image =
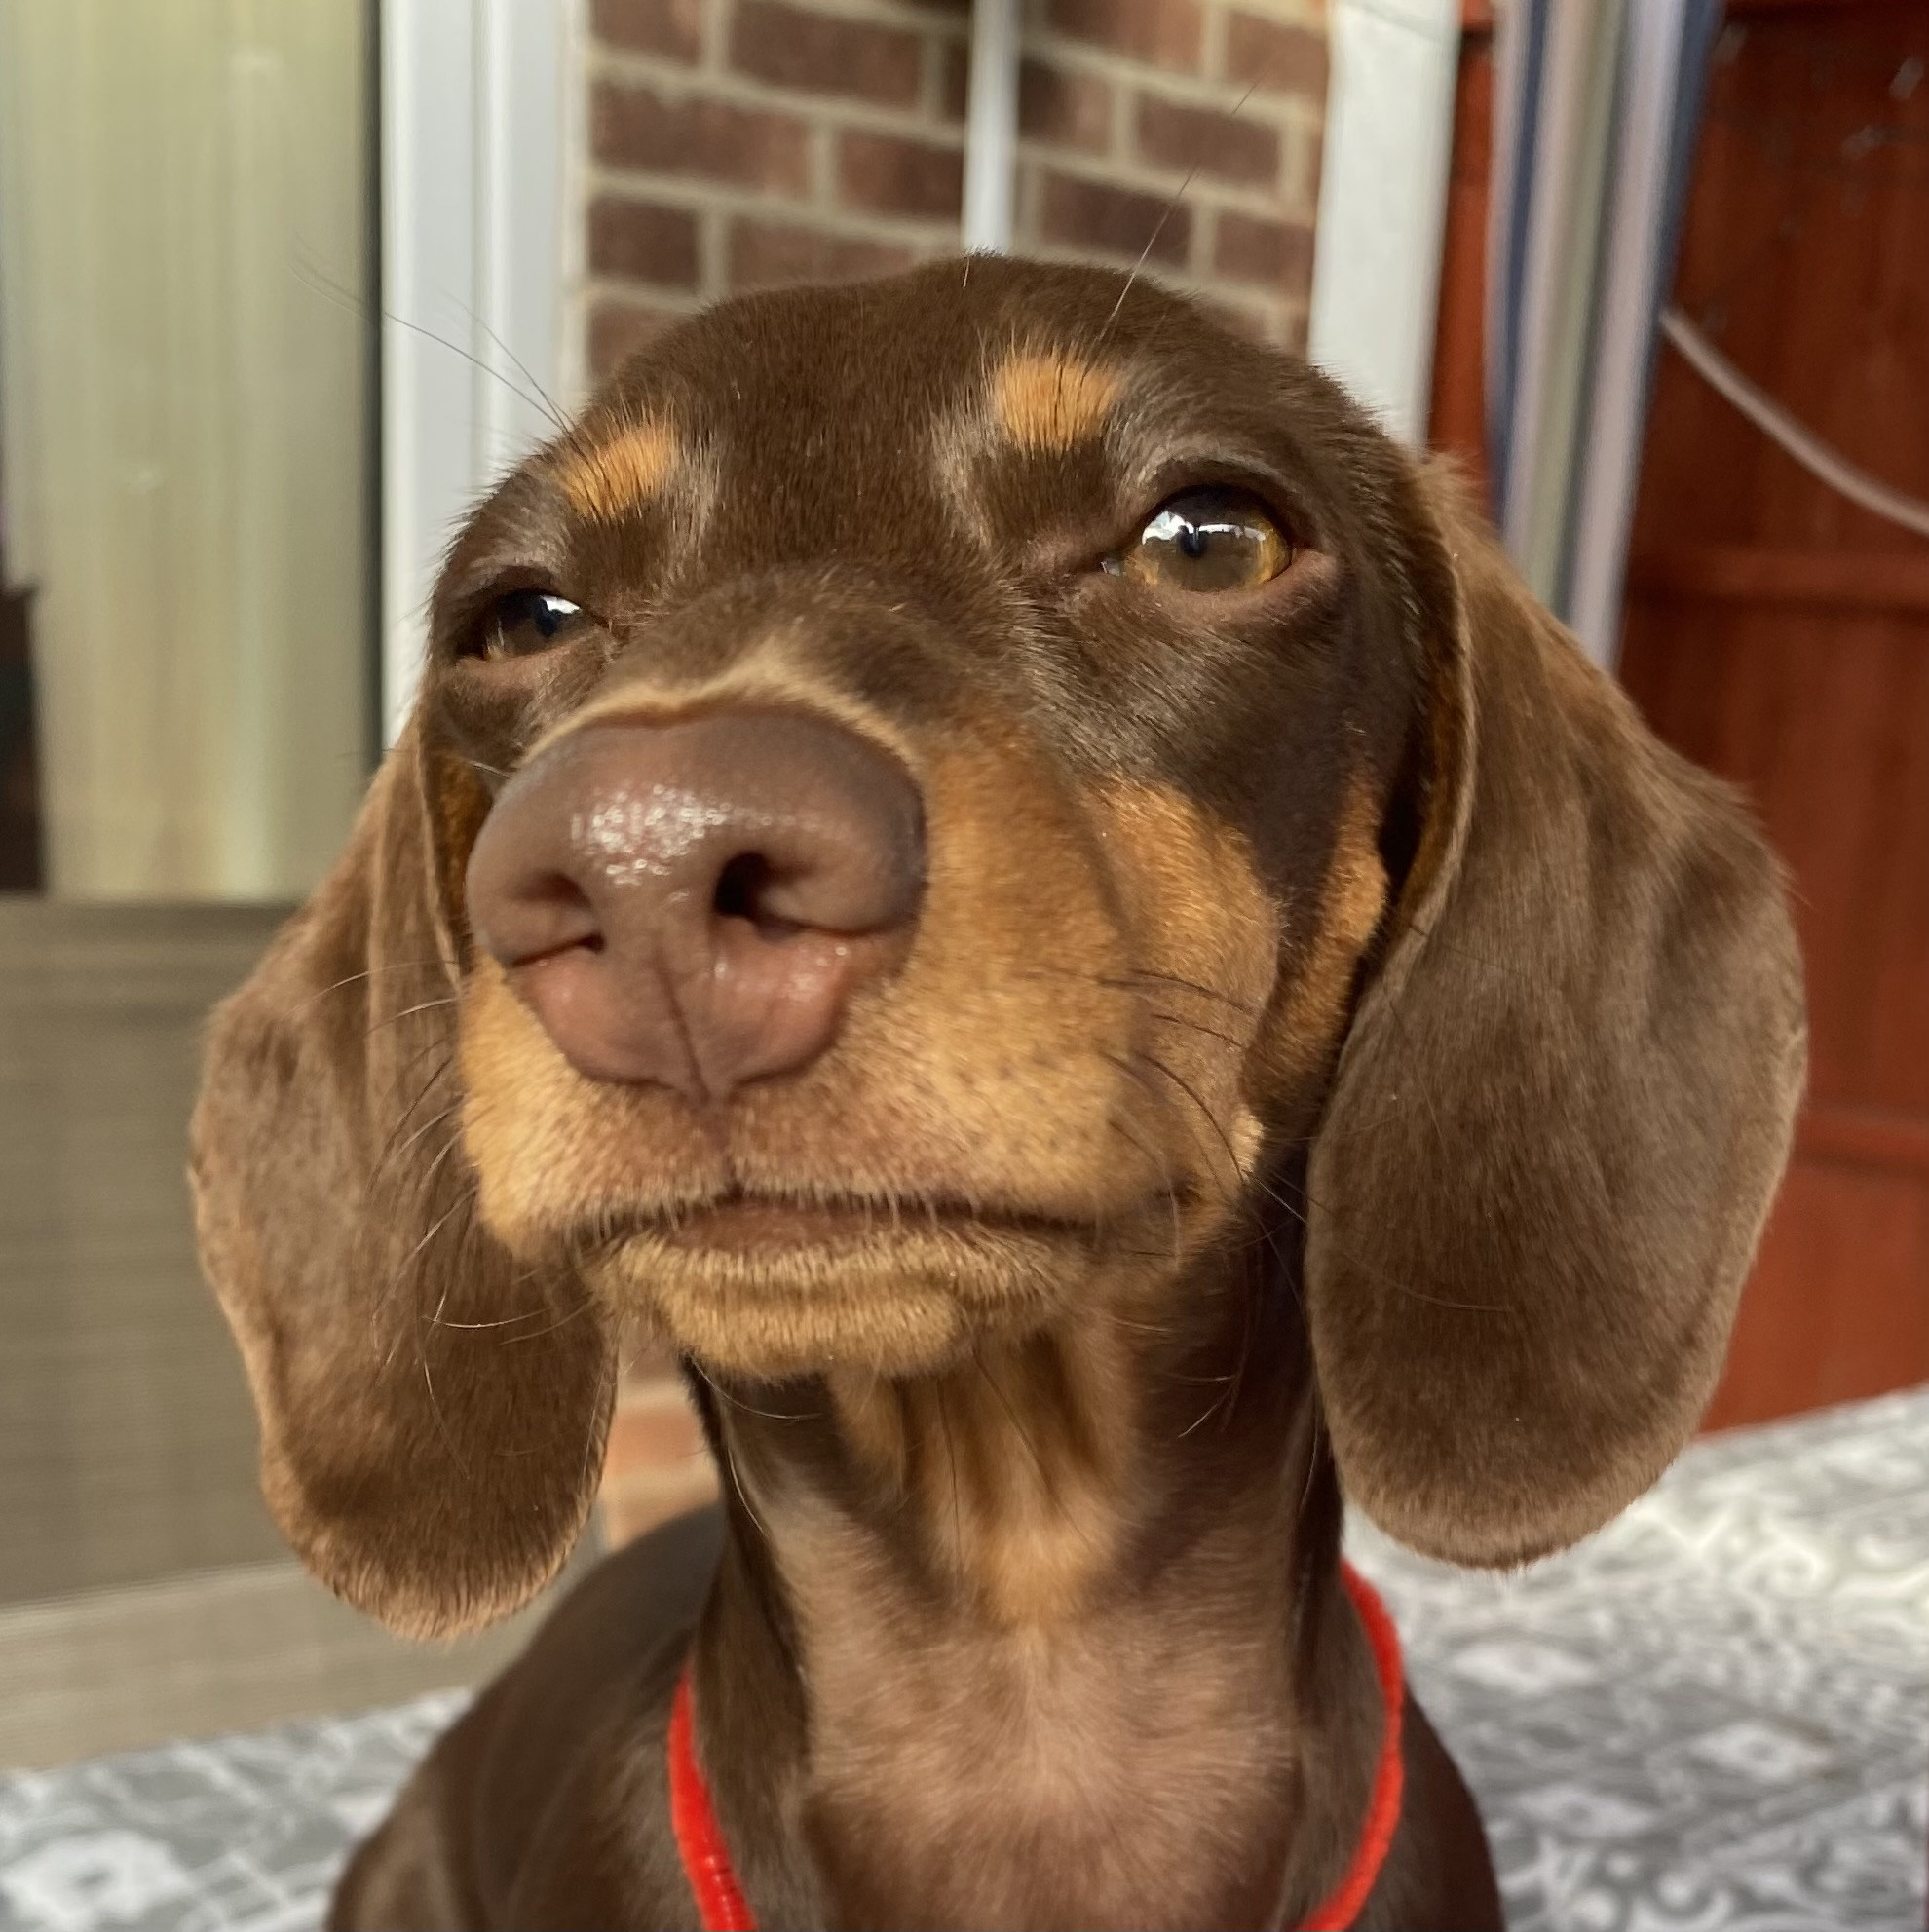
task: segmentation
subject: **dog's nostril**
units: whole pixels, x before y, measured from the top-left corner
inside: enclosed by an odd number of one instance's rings
[[[743,919],[755,923],[762,922],[762,906],[772,879],[772,865],[765,855],[753,852],[737,855],[726,863],[719,874],[713,896],[713,910],[719,917]]]
[[[606,942],[601,921],[586,891],[577,881],[560,872],[553,872],[538,884],[535,896],[550,923],[558,949],[577,945],[593,952],[603,950]]]
[[[838,724],[791,713],[719,711],[662,725],[611,719],[575,730],[506,783],[478,836],[467,873],[470,913],[480,944],[516,977],[515,990],[576,1070],[594,1080],[671,1086],[706,1103],[809,1064],[833,1044],[856,990],[894,971],[906,954],[924,895],[923,800],[899,760]]]
[[[602,923],[584,888],[560,871],[548,871],[527,879],[513,895],[494,896],[487,910],[485,943],[510,967],[523,966],[573,950],[600,954],[608,944]]]
[[[762,940],[779,942],[809,929],[807,923],[787,912],[777,910],[776,903],[787,878],[765,853],[744,853],[732,858],[721,870],[713,895],[713,911],[718,918],[741,920],[751,926]]]

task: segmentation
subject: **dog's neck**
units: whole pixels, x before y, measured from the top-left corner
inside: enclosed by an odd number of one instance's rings
[[[1324,1764],[1309,1825],[1306,1768],[1323,1754],[1331,1714],[1308,1690],[1355,1642],[1332,1590],[1340,1505],[1321,1442],[1298,1301],[1263,1246],[1226,1249],[1158,1300],[1165,1316],[1110,1308],[978,1350],[941,1374],[896,1381],[845,1375],[778,1393],[715,1390],[707,1403],[733,1514],[733,1549],[700,1647],[700,1691],[730,1702],[731,1761],[760,1726],[762,1762],[736,1799],[811,1873],[831,1922],[858,1924],[1267,1923],[1317,1880],[1305,1868],[1343,1836],[1364,1767]]]

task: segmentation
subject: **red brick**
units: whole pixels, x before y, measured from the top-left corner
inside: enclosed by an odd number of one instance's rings
[[[599,1499],[605,1541],[611,1548],[623,1545],[672,1518],[714,1499],[719,1486],[715,1467],[705,1458],[674,1470],[664,1470],[625,1481],[606,1483]]]
[[[837,139],[838,197],[848,206],[875,212],[939,219],[957,219],[962,208],[964,157],[960,149],[895,136],[847,130]]]
[[[1280,137],[1275,128],[1216,109],[1187,106],[1153,94],[1141,94],[1136,107],[1136,142],[1140,155],[1152,164],[1182,173],[1191,173],[1252,185],[1267,185],[1277,181],[1280,162]]]
[[[588,267],[593,275],[617,277],[677,288],[695,287],[699,274],[697,219],[691,210],[624,196],[606,194],[595,197],[589,211]]]
[[[847,281],[889,272],[911,265],[914,256],[908,247],[809,227],[738,217],[733,225],[729,246],[729,280],[733,289],[812,281]]]
[[[593,305],[588,322],[588,368],[593,381],[601,382],[677,319],[675,312],[648,305],[601,298]]]
[[[1309,285],[1313,253],[1313,233],[1307,226],[1228,211],[1219,214],[1214,258],[1215,273],[1229,280],[1267,284],[1278,290],[1303,294]]]
[[[939,90],[939,113],[949,122],[963,122],[968,106],[969,57],[968,46],[959,42],[948,42],[942,50]]]
[[[595,159],[613,167],[711,179],[798,197],[809,188],[808,126],[793,115],[753,109],[700,95],[669,96],[643,85],[604,81],[593,92],[590,142]]]
[[[1224,60],[1225,79],[1323,101],[1327,91],[1328,52],[1324,34],[1234,10],[1228,16]]]
[[[1047,19],[1054,30],[1169,69],[1191,73],[1199,69],[1203,40],[1202,15],[1198,0],[1050,0]]]
[[[739,0],[731,40],[731,60],[738,70],[773,85],[826,95],[853,97],[884,105],[910,107],[917,103],[921,84],[922,43],[917,35],[889,27],[827,16],[774,0]]]
[[[700,56],[703,0],[594,0],[591,18],[591,34],[610,46],[656,55],[688,63],[695,63]]]
[[[1089,154],[1103,154],[1110,148],[1113,113],[1113,89],[1097,75],[1070,71],[1029,58],[1021,63],[1018,111],[1019,131],[1026,138],[1049,145],[1072,148]]]
[[[1275,327],[1271,314],[1264,308],[1226,298],[1195,294],[1193,298],[1230,331],[1251,341],[1268,345],[1275,341]]]
[[[700,1426],[681,1384],[668,1379],[655,1385],[622,1390],[612,1421],[605,1463],[606,1478],[613,1478],[682,1465],[705,1453]]]
[[[1184,266],[1190,252],[1191,209],[1167,198],[1140,193],[1049,170],[1044,174],[1040,223],[1042,239],[1058,245],[1088,248],[1135,262],[1144,251],[1149,260],[1175,267]]]

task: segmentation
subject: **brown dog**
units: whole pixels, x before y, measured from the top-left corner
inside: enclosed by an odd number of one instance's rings
[[[738,299],[672,330],[476,511],[446,562],[423,695],[336,870],[214,1023],[193,1144],[201,1240],[261,1406],[265,1491],[291,1540],[329,1586],[401,1631],[449,1632],[503,1615],[557,1571],[595,1496],[620,1332],[647,1324],[686,1361],[729,1499],[605,1563],[435,1752],[338,1894],[337,1923],[361,1927],[689,1926],[699,1920],[666,1817],[664,1737],[672,1687],[692,1655],[700,1757],[748,1906],[765,1926],[1296,1925],[1350,1858],[1385,1724],[1367,1642],[1337,1572],[1341,1492],[1400,1539],[1452,1562],[1504,1567],[1573,1542],[1645,1490],[1696,1422],[1785,1151],[1804,1060],[1799,974],[1775,866],[1731,795],[1665,750],[1518,583],[1441,477],[1417,469],[1325,379],[1154,289],[1100,273],[976,259],[875,284]],[[1479,1820],[1440,1745],[1409,1702],[1400,1829],[1358,1924],[1466,1927],[1499,1922]]]

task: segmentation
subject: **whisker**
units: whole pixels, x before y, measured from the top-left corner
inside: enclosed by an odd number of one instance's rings
[[[510,346],[482,318],[479,313],[458,298],[452,298],[470,319],[507,358],[540,400],[542,411],[558,431],[566,433],[570,426],[568,420],[546,389]]]
[[[453,1007],[458,1004],[456,996],[451,995],[412,1005],[374,1022],[367,1028],[367,1034],[371,1036],[409,1017],[433,1010]]]
[[[298,281],[365,322],[374,316],[383,322],[392,323],[444,349],[501,384],[510,393],[564,429],[568,426],[557,415],[547,398],[532,396],[510,380],[502,371],[448,337],[384,308],[371,310],[368,304],[318,267],[297,258],[293,269]]]
[[[501,1345],[513,1345],[552,1334],[593,1309],[593,1300],[586,1295],[577,1306],[546,1327],[523,1334],[506,1336],[501,1339]]]
[[[460,1110],[462,1103],[458,1099],[436,1114],[428,1118],[403,1141],[385,1150],[371,1172],[371,1180],[380,1175],[389,1157],[399,1158],[425,1135],[447,1120]],[[460,1136],[452,1136],[449,1145],[453,1146]]]
[[[387,1293],[393,1294],[413,1263],[447,1224],[468,1202],[459,1197],[433,1223],[429,1229],[414,1244],[398,1266]]]
[[[770,1420],[800,1421],[814,1419],[813,1412],[775,1412],[759,1408],[743,1400],[725,1388],[693,1358],[688,1365],[720,1400],[744,1413]]]
[[[1065,967],[1034,966],[1012,969],[1012,976],[1021,979],[1060,979],[1142,1000],[1147,986],[1160,986],[1208,999],[1247,1018],[1259,1019],[1261,1009],[1224,991],[1179,975],[1139,968],[1116,975],[1090,973]]]
[[[1185,1028],[1194,1033],[1220,1041],[1241,1052],[1245,1051],[1246,1043],[1219,1030],[1178,1015],[1152,1008],[1147,1008],[1148,1017],[1156,1022]]]
[[[753,1525],[766,1542],[770,1541],[769,1533],[752,1506],[738,1470],[736,1458],[727,1431],[719,1430],[719,1438],[723,1451],[723,1461],[738,1499]]]
[[[1168,1163],[1162,1152],[1151,1147],[1115,1116],[1107,1123],[1140,1153],[1154,1167],[1160,1177],[1161,1191],[1168,1202],[1172,1227],[1171,1242],[1167,1254],[1147,1253],[1143,1258],[1178,1262],[1183,1249],[1183,1231],[1180,1224],[1178,1193]]]
[[[1200,164],[1195,163],[1183,179],[1179,188],[1161,212],[1100,332],[1099,342],[1105,341],[1167,222],[1183,201],[1198,171]],[[1244,108],[1258,85],[1255,79],[1247,88],[1229,112],[1234,120]]]
[[[1259,1007],[1239,1000],[1222,990],[1180,975],[1147,969],[1133,969],[1116,980],[1099,979],[1097,983],[1109,986],[1120,985],[1131,986],[1133,982],[1144,982],[1183,990],[1216,1002],[1248,1018],[1259,1018]]]
[[[940,1380],[934,1386],[941,1431],[945,1444],[949,1470],[953,1508],[953,1544],[962,1551],[963,1540],[961,1494],[955,1447],[949,1422],[948,1406],[945,1399],[944,1384]]]
[[[452,973],[455,969],[453,963],[437,956],[429,959],[387,963],[351,973],[317,990],[293,1009],[296,1013],[305,1012],[310,1005],[333,993],[369,980],[378,975],[401,971],[426,970],[433,966],[439,966]]]
[[[1168,1080],[1187,1097],[1211,1128],[1225,1151],[1234,1178],[1234,1187],[1226,1194],[1229,1199],[1245,1178],[1235,1150],[1223,1126],[1202,1098],[1191,1084],[1154,1055],[1139,1050],[1134,1052],[1133,1058],[1146,1064]]]

